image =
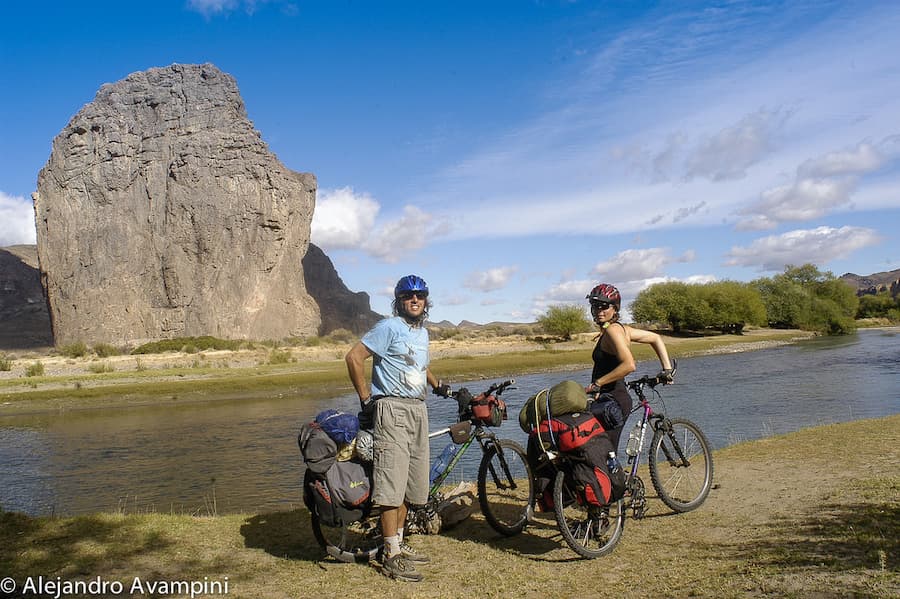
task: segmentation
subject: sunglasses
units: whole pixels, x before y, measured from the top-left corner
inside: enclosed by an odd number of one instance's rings
[[[597,311],[601,311],[610,308],[613,304],[606,302],[591,302],[591,309]]]
[[[428,292],[407,292],[399,294],[399,298],[403,301],[407,301],[411,300],[415,298],[419,300],[425,300],[428,296]]]

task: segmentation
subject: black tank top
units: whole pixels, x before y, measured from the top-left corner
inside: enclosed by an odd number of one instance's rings
[[[617,355],[603,351],[601,346],[605,333],[597,343],[592,353],[592,358],[594,363],[591,380],[594,381],[614,370],[621,362]],[[624,380],[619,380],[612,383],[604,384],[599,390],[604,393],[610,393],[618,389],[625,390]],[[625,327],[620,323],[614,323],[620,326]]]

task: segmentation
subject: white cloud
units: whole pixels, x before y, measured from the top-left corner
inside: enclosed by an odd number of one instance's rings
[[[365,242],[373,228],[381,206],[367,193],[356,194],[350,186],[335,190],[319,190],[318,196],[311,226],[311,241],[324,250],[347,249],[357,249]]]
[[[610,260],[599,263],[589,273],[613,284],[647,279],[661,275],[668,264],[679,262],[690,262],[694,260],[694,252],[686,252],[683,256],[676,258],[670,257],[668,248],[650,248],[646,249],[631,249],[620,252]]]
[[[36,233],[33,206],[31,200],[20,196],[12,196],[0,191],[0,247],[22,244],[36,244]]]
[[[515,266],[507,266],[505,267],[494,268],[483,271],[478,271],[470,273],[462,283],[463,287],[484,292],[488,292],[498,290],[504,288],[509,282],[511,278],[519,269]]]
[[[311,241],[324,250],[360,250],[384,262],[393,263],[403,258],[404,254],[424,247],[430,239],[443,235],[450,228],[446,221],[438,219],[415,206],[405,206],[400,218],[376,223],[381,208],[380,204],[367,193],[358,193],[349,187],[333,190],[320,190],[311,227]]]
[[[222,14],[233,11],[240,3],[240,0],[188,0],[188,9],[198,12],[208,17],[213,15]]]
[[[743,117],[739,122],[703,139],[686,161],[686,177],[690,179],[696,177],[704,177],[716,181],[744,178],[748,168],[758,162],[776,147],[776,140],[790,115],[789,111],[761,109]]]
[[[425,246],[430,236],[433,220],[431,215],[414,206],[405,206],[402,215],[399,219],[385,223],[363,243],[362,248],[372,256],[386,262],[393,263],[398,261],[408,253]]]
[[[783,234],[770,236],[758,239],[746,247],[733,247],[728,254],[731,258],[725,263],[730,266],[758,266],[761,270],[778,271],[791,264],[797,265],[806,263],[823,264],[833,260],[845,258],[856,250],[880,243],[880,238],[875,231],[867,228],[848,226],[837,228],[823,226],[814,229],[789,231]]]
[[[829,153],[821,157],[804,162],[798,169],[798,177],[816,178],[865,174],[879,169],[885,163],[885,157],[879,149],[868,143],[862,142],[853,149]]]
[[[282,12],[289,15],[296,14],[297,8],[296,3],[284,0],[188,0],[187,6],[189,10],[192,10],[201,14],[207,18],[220,15],[226,15],[233,12],[239,8],[243,8],[244,12],[249,15],[254,14],[260,6],[271,3],[278,5],[282,5]]]
[[[763,192],[759,201],[738,212],[745,217],[737,223],[738,230],[758,230],[776,227],[779,222],[812,220],[826,215],[851,203],[851,197],[857,189],[861,176],[877,171],[887,162],[887,157],[878,147],[866,142],[861,142],[853,148],[828,153],[822,156],[804,161],[797,169],[795,178],[792,183],[771,188]],[[890,149],[892,136],[882,142],[881,147]]]

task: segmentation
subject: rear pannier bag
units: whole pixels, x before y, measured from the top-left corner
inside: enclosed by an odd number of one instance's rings
[[[358,508],[349,509],[340,504],[324,477],[307,470],[304,487],[304,503],[309,510],[317,515],[320,523],[325,526],[332,527],[337,527],[360,520],[365,516],[371,504],[366,504]]]
[[[619,500],[624,496],[626,487],[625,475],[621,467],[617,468],[615,472],[610,472],[607,461],[609,453],[613,451],[613,446],[608,436],[604,434],[593,438],[574,454],[575,458],[572,473],[573,477],[584,489],[584,499],[588,505],[602,505]]]
[[[337,444],[315,421],[302,425],[298,437],[298,443],[302,457],[308,468],[315,473],[323,475],[336,461],[338,450]]]
[[[611,501],[612,491],[610,478],[605,469],[591,464],[586,461],[572,462],[572,476],[575,481],[585,505],[602,507]]]
[[[370,477],[361,463],[349,459],[349,461],[338,461],[325,473],[325,477],[333,496],[342,507],[349,509],[361,508],[370,499],[371,485]]]
[[[603,427],[590,411],[582,413],[564,414],[540,422],[537,433],[545,446],[552,446],[564,452],[571,452],[579,450],[589,441],[605,432]]]

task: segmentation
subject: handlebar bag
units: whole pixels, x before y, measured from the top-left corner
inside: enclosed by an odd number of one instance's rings
[[[500,426],[503,420],[507,419],[507,408],[505,402],[493,395],[487,396],[480,394],[471,400],[470,405],[472,413],[474,419],[487,426]]]

